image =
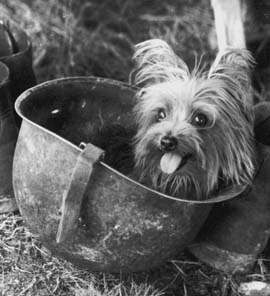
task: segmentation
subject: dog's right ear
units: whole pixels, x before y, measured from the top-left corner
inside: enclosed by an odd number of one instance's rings
[[[130,75],[130,82],[135,85],[142,87],[146,87],[157,83],[179,79],[186,80],[190,75],[187,65],[176,55],[172,49],[166,42],[159,39],[152,39],[144,42],[140,43],[135,46],[135,52],[133,58],[135,65],[133,70]]]

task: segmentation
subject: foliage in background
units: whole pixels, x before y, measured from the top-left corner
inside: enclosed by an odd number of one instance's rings
[[[195,56],[210,52],[207,40],[209,31],[212,25],[212,18],[208,0],[196,1],[185,0],[181,1],[143,0],[134,1],[130,0],[118,0],[114,1],[102,0],[50,0],[46,1],[40,0],[2,0],[0,4],[0,17],[14,20],[27,31],[33,41],[34,55],[34,64],[38,80],[43,81],[58,77],[77,75],[95,75],[127,81],[132,64],[131,58],[134,44],[149,38],[162,38],[168,41],[180,55],[186,59],[190,64],[194,63]]]

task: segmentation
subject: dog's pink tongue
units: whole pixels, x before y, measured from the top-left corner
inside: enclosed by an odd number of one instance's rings
[[[171,174],[176,171],[176,170],[179,166],[181,164],[182,158],[179,154],[171,152],[167,153],[165,153],[162,157],[160,161],[160,166],[162,171],[167,174]]]

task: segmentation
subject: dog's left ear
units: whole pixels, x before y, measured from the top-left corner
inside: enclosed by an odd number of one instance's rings
[[[252,104],[252,95],[251,88],[252,90],[251,81],[251,71],[255,63],[254,59],[249,51],[245,49],[236,49],[238,48],[231,49],[229,48],[222,52],[219,52],[213,64],[208,73],[208,78],[221,79],[228,83],[228,91],[230,89],[239,93],[250,94],[250,97],[246,99]]]
[[[174,80],[175,79],[180,79],[184,80],[188,78],[190,74],[187,66],[182,59],[177,56],[172,49],[165,41],[158,39],[151,39],[144,42],[140,43],[135,46],[135,52],[133,58],[135,65],[133,70],[130,75],[130,82],[141,87],[149,86],[157,83]]]

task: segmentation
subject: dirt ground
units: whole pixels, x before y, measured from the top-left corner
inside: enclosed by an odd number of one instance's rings
[[[26,30],[33,42],[33,64],[38,82],[60,77],[82,75],[94,75],[127,81],[132,65],[131,58],[134,44],[149,38],[162,38],[170,43],[175,50],[191,68],[202,55],[202,63],[210,63],[216,52],[209,44],[215,44],[213,32],[213,17],[208,0],[169,0],[165,1],[159,0],[117,0],[113,1],[103,0],[47,0],[0,0],[0,18],[13,20]],[[19,213],[0,215],[0,296],[44,295],[109,296],[156,296],[160,295],[189,296],[211,295],[216,296],[231,296],[242,295],[238,285],[244,282],[257,281],[270,282],[270,263],[267,251],[258,259],[253,269],[247,275],[229,275],[215,270],[198,261],[187,252],[181,252],[175,260],[168,262],[156,269],[140,274],[115,275],[91,272],[78,269],[69,263],[52,256],[26,227]],[[247,23],[248,44],[258,62],[254,77],[257,100],[268,100],[270,93],[269,33],[270,25],[262,19],[259,23]]]

